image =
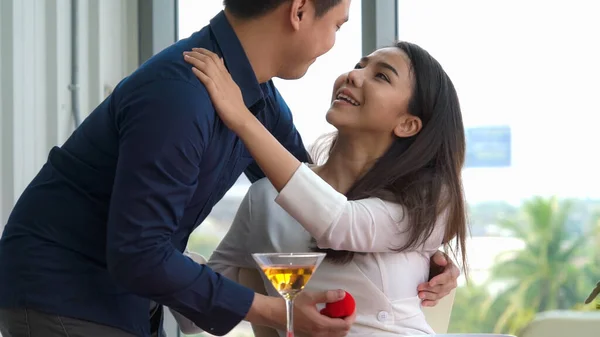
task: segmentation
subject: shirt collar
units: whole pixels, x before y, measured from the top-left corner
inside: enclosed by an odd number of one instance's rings
[[[238,38],[226,17],[223,10],[210,21],[210,28],[221,51],[225,64],[233,79],[241,89],[245,105],[249,108],[260,102],[264,101],[264,96],[255,74],[243,48]]]

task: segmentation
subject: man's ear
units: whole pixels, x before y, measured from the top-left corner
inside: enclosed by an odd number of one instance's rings
[[[294,30],[299,30],[301,21],[304,19],[305,15],[307,0],[292,0],[289,13],[290,13],[290,21]]]
[[[422,122],[420,118],[409,114],[405,114],[400,117],[398,123],[394,129],[394,134],[398,137],[403,138],[407,138],[416,135],[422,128]]]

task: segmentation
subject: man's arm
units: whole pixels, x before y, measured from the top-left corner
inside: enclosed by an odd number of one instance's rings
[[[116,124],[119,134],[119,154],[107,225],[107,263],[109,271],[117,282],[131,292],[170,307],[189,318],[200,328],[215,335],[223,335],[232,329],[247,315],[254,300],[254,292],[213,272],[210,268],[196,263],[173,247],[171,238],[184,214],[184,209],[202,182],[198,181],[199,169],[208,135],[210,120],[214,114],[207,95],[203,89],[182,81],[173,80],[152,83],[139,88],[137,92],[116,102]]]
[[[306,163],[312,163],[311,159],[303,143],[302,139],[293,122],[293,116],[287,104],[272,82],[268,84],[269,86],[274,98],[274,106],[277,111],[277,120],[273,129],[269,130],[281,144],[301,162]],[[255,161],[246,169],[245,174],[252,183],[260,179],[265,177],[265,175]]]
[[[419,285],[417,289],[419,298],[422,300],[422,305],[432,307],[438,304],[439,300],[450,294],[451,291],[457,287],[457,280],[460,275],[460,270],[446,254],[438,250],[431,258],[430,265],[430,280]]]

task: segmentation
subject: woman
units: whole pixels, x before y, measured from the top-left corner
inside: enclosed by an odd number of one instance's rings
[[[199,49],[186,54],[186,60],[194,66],[193,70],[206,87],[218,113],[226,125],[240,137],[269,180],[262,180],[253,185],[246,196],[230,231],[209,263],[218,271],[235,277],[231,269],[255,267],[249,254],[253,252],[278,251],[307,251],[313,237],[318,250],[327,250],[327,258],[310,281],[308,288],[342,288],[352,294],[357,302],[356,321],[350,334],[356,336],[370,334],[410,335],[433,333],[422,314],[416,289],[418,284],[428,279],[430,257],[442,244],[448,246],[451,239],[456,239],[455,252],[459,252],[465,269],[465,239],[467,230],[464,201],[460,175],[465,155],[465,138],[459,102],[452,82],[437,61],[415,44],[400,42],[393,47],[380,49],[362,59],[352,71],[339,77],[334,84],[332,104],[325,118],[338,130],[325,163],[321,165],[302,164],[282,146],[245,107],[240,91],[229,75],[221,59],[211,52]],[[265,282],[270,293],[275,294],[274,289]]]

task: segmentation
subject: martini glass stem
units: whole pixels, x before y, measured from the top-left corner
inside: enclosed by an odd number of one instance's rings
[[[294,337],[293,325],[294,297],[290,296],[285,296],[284,299],[285,299],[286,307],[286,314],[287,318],[286,325],[287,330],[286,337]]]

